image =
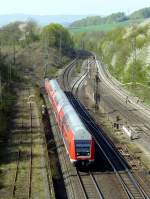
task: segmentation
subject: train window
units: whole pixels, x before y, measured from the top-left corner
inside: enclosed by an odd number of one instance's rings
[[[82,149],[76,149],[76,155],[79,156],[90,156],[90,150],[86,149],[84,151],[83,147]]]
[[[83,146],[81,147],[76,147],[76,152],[89,152],[90,151],[90,147],[87,147]]]
[[[76,151],[77,156],[89,156],[90,154],[90,142],[87,140],[77,140],[79,141],[75,141],[75,145]]]

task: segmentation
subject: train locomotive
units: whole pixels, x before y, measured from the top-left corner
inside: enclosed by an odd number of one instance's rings
[[[45,79],[45,89],[47,93],[53,109],[59,128],[63,138],[64,144],[70,160],[74,165],[77,165],[81,163],[83,165],[89,165],[94,162],[94,154],[95,152],[94,141],[91,135],[86,128],[76,112],[63,91],[60,87],[58,83],[55,79],[49,80],[50,79]]]

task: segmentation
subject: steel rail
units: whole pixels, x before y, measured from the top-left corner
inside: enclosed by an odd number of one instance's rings
[[[71,88],[71,92],[74,93],[75,97],[76,96],[78,95],[78,91],[80,86],[85,79],[87,77],[88,73],[89,72],[85,71],[81,78],[76,80]],[[76,84],[77,86],[75,89]]]
[[[122,183],[121,183],[129,198],[135,198],[131,192],[128,188],[128,187],[125,183],[122,177],[120,177],[120,174],[115,167],[115,165],[111,162],[110,158],[103,149],[100,145],[98,141],[96,140],[101,139],[102,136],[104,141],[105,139],[105,141],[109,147],[109,149],[114,152],[117,158],[120,162],[124,169],[128,174],[129,175],[129,179],[131,180],[135,187],[139,192],[141,194],[142,198],[146,199],[150,198],[149,197],[134,178],[129,170],[121,158],[116,151],[108,141],[100,130],[99,129],[99,134],[95,134],[95,136],[93,133],[93,135],[95,138],[95,140],[98,145],[102,151],[108,161],[112,167],[114,171],[115,172],[117,177],[119,177],[119,178]],[[89,124],[90,124],[92,128],[95,124],[89,117],[89,116],[85,110],[83,110],[83,106],[81,106],[81,104],[78,100],[79,105],[83,112],[87,115],[90,122]]]
[[[79,86],[80,86],[87,76],[89,72],[89,70],[85,71],[80,78],[76,80],[72,87],[72,88],[70,88],[68,78],[70,70],[72,69],[72,66],[69,66],[69,70],[66,70],[67,76],[66,74],[62,76],[68,80],[63,82],[65,82],[64,87],[65,87],[68,89],[69,87],[69,91],[71,89],[72,93],[73,92],[75,85],[78,84],[76,89],[75,92],[76,94],[78,91]],[[89,175],[93,183],[98,195],[100,199],[104,199],[104,197],[94,177],[92,173],[90,172],[89,171]],[[84,197],[88,199],[89,198],[86,189],[82,180],[82,178],[78,170],[77,169],[77,174],[80,185],[84,195]],[[67,83],[67,88],[66,85],[66,81]]]
[[[112,147],[101,131],[99,131],[100,137],[101,135],[109,147],[109,149],[115,153],[115,155],[120,162],[126,172],[127,173],[130,180],[134,186],[135,188],[141,196],[142,198],[146,199],[150,198],[149,197],[133,176],[123,161],[114,148],[112,148]],[[96,142],[101,149],[106,158],[112,167],[114,171],[115,172],[117,177],[122,185],[123,188],[127,194],[128,198],[132,199],[135,198],[136,198],[133,194],[129,188],[126,184],[124,179],[123,178],[117,170],[114,164],[114,163],[111,162],[110,158],[102,148],[97,140],[97,139],[94,134],[94,136],[96,141]],[[89,113],[87,116],[87,112],[84,110],[83,109],[83,105],[82,107],[79,101],[78,103],[79,105],[82,110],[86,115],[89,119],[89,122],[90,120],[92,126],[96,124],[94,123],[93,122],[89,117]],[[73,101],[72,103],[74,103]]]
[[[80,185],[81,188],[84,195],[85,199],[88,199],[88,195],[85,188],[80,175],[77,169],[77,174]]]
[[[29,177],[29,193],[28,194],[30,199],[31,197],[31,193],[32,189],[31,191],[32,181],[32,174],[33,168],[32,170],[33,158],[33,135],[32,137],[33,129],[33,123],[32,118],[33,120],[32,108],[32,104],[30,101],[29,105],[30,119],[30,132],[31,136],[30,140],[31,138],[30,142],[31,146],[30,151],[30,162]],[[29,97],[30,95],[30,87],[29,89]]]
[[[100,189],[100,188],[97,183],[92,173],[90,172],[87,173],[87,174],[90,178],[95,188],[96,192],[94,192],[96,193],[92,192],[97,195],[99,199],[104,199],[104,197]],[[82,176],[78,170],[77,168],[77,174],[79,182],[85,198],[87,199],[90,198],[88,191],[86,188],[86,187],[83,181]],[[91,192],[90,190],[90,194],[93,194]]]
[[[28,114],[29,112],[30,126],[30,135],[31,133],[30,142],[31,145],[30,152],[29,168],[28,187],[28,191],[26,193],[26,198],[29,199],[31,198],[31,189],[32,173],[32,106],[30,102],[29,105],[29,110]],[[16,197],[16,192],[19,188],[17,184],[17,182],[19,178],[19,174],[18,174],[20,170],[19,166],[21,159],[20,161],[21,157],[21,154],[22,152],[20,148],[22,141],[23,137],[22,139],[22,135],[20,132],[20,139],[18,143],[19,149],[17,155],[17,161],[16,165],[17,163],[15,174],[13,185],[12,194],[12,199],[16,198],[17,196]],[[27,90],[30,95],[30,93],[29,88],[26,88],[26,92]],[[22,120],[22,129],[23,127],[23,118]],[[26,135],[28,138],[28,133]]]
[[[92,62],[93,64],[93,59],[92,61],[88,59],[87,66],[88,64],[87,70],[77,78],[77,79],[73,84],[71,87],[71,92],[74,93],[75,96],[78,97],[78,93],[80,86],[80,84],[81,86],[84,80],[85,82],[85,80],[88,75],[90,71],[89,67]],[[76,86],[77,84],[77,88]]]
[[[69,90],[70,90],[70,87],[68,83],[69,81],[68,77],[69,79],[69,74],[71,70],[75,65],[77,60],[77,58],[75,59],[70,63],[66,66],[62,74],[63,83],[64,89]],[[67,77],[67,82],[66,80]]]
[[[16,189],[16,183],[18,175],[19,165],[20,151],[20,149],[17,153],[17,165],[16,169],[15,174],[13,185],[12,195],[12,199],[14,198]]]
[[[93,177],[93,173],[90,172],[90,176],[92,179],[93,183],[94,183],[98,193],[99,193],[99,197],[100,199],[104,199],[104,197],[101,190],[100,189],[96,181],[94,175]]]
[[[76,87],[75,93],[79,92],[78,91],[79,86],[80,86],[87,76],[89,71],[90,70],[88,70],[84,72],[81,77],[80,77],[76,80],[71,88],[69,87],[69,91],[71,89],[72,93],[76,84],[77,84],[77,89]],[[80,185],[85,198],[89,199],[87,198],[89,198],[86,189],[82,180],[82,178],[78,170],[77,169],[77,174]],[[100,199],[104,199],[104,198],[101,191],[100,190],[100,189],[97,184],[92,174],[92,173],[89,172],[89,175],[94,185],[95,189],[96,189]],[[69,83],[68,79],[69,73],[72,68],[72,67],[71,65],[71,69],[69,65],[69,70],[66,70],[67,74],[67,76],[66,75],[62,76],[66,78],[67,77],[67,81],[66,82],[65,81],[64,82],[65,82],[64,86],[65,87],[66,87],[66,83],[67,82],[67,84],[68,85],[70,84]],[[67,89],[68,89],[68,86],[67,85]]]
[[[147,198],[149,197],[144,190],[140,185],[139,183],[128,169],[128,175],[131,180],[135,185],[144,197]],[[128,95],[124,92],[120,94],[120,88],[119,88],[117,84],[116,86],[116,83],[114,87],[114,82],[111,78],[109,78],[109,76],[105,69],[104,70],[104,66],[102,64],[103,71],[105,76],[108,77],[107,80],[109,80],[110,84],[113,84],[113,88],[115,88],[112,90],[117,90],[115,89],[119,90],[119,94],[121,97],[121,99],[123,95],[126,96]],[[100,68],[98,61],[97,63],[97,67],[99,70],[99,66]],[[135,121],[139,122],[139,119],[136,119],[135,117]],[[118,112],[123,113],[121,111]],[[142,127],[141,129],[143,130]]]

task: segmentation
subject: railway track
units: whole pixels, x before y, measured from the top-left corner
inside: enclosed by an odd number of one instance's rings
[[[63,148],[62,138],[61,134],[58,131],[60,130],[55,129],[54,132],[55,141],[57,146],[58,154],[60,154],[59,157],[61,164],[63,174],[66,187],[68,194],[68,198],[76,199],[77,198],[89,198],[93,199],[94,198],[98,198],[102,199],[104,198],[101,191],[100,192],[100,188],[97,183],[92,173],[90,172],[87,173],[76,170],[75,169],[70,162],[66,154],[66,151],[64,147]],[[80,185],[80,188],[78,187],[78,192],[77,190],[76,184]],[[50,115],[54,117],[52,109]],[[55,123],[55,118],[53,118],[52,124],[53,123]],[[80,189],[81,189],[82,192],[80,194]],[[57,127],[54,124],[55,128]],[[76,178],[77,176],[77,180]]]
[[[143,189],[138,182],[134,177],[130,171],[128,167],[125,163],[123,159],[119,156],[118,152],[116,151],[114,147],[112,147],[111,143],[109,143],[102,132],[98,130],[100,128],[97,126],[94,127],[94,123],[89,116],[85,118],[85,116],[81,115],[81,116],[84,121],[85,121],[87,126],[90,127],[90,132],[94,132],[93,136],[95,137],[95,140],[98,145],[108,161],[113,169],[116,176],[120,182],[122,186],[128,197],[128,198],[132,198],[136,199],[137,198],[141,198],[148,199],[149,197]],[[78,105],[83,109],[83,108],[80,103]],[[109,146],[109,149],[106,148],[106,146]],[[81,114],[81,110],[79,111],[77,111]],[[76,101],[72,100],[73,103]],[[91,125],[90,122],[91,120]]]
[[[62,87],[64,88],[62,89],[69,90],[70,90],[70,85],[67,83],[71,80],[68,79],[72,76],[69,74],[71,74],[76,64],[77,60],[78,59],[74,59],[73,61],[66,66],[62,74],[62,78],[61,76],[62,81],[62,85],[66,85]]]
[[[82,198],[100,198],[100,199],[104,198],[101,191],[100,192],[100,188],[97,183],[92,173],[90,172],[86,175],[72,167],[72,166],[68,158],[66,159],[66,149],[64,152],[61,146],[63,145],[62,142],[62,136],[56,131],[60,131],[58,130],[54,130],[54,136],[57,147],[58,152],[60,161],[61,162],[62,172],[64,176],[64,179],[68,195],[69,198],[73,198],[73,199],[81,197]],[[69,80],[69,77],[68,77],[72,71],[75,65],[74,64],[76,63],[72,62],[64,71],[63,78],[63,84],[65,85],[64,89],[67,91],[70,90],[70,85],[68,84]],[[83,79],[86,78],[87,74],[88,74],[86,70],[85,73],[85,75]],[[48,104],[48,102],[46,97],[45,99],[47,102],[46,104]],[[49,115],[53,115],[52,111]],[[53,119],[53,123],[54,121],[56,119]],[[80,184],[80,187],[77,187],[79,186]],[[81,194],[80,192],[81,190]]]
[[[20,128],[21,128],[22,132],[21,134],[20,132],[20,138],[18,143],[18,150],[16,158],[16,168],[13,185],[12,186],[12,198],[31,198],[32,174],[32,129],[32,105],[31,103],[27,104],[27,102],[25,105],[24,101],[25,97],[30,95],[30,90],[31,89],[27,88],[23,96],[24,99],[22,99],[23,104],[22,107],[23,111],[26,108],[28,110],[25,119],[23,119],[24,116],[22,115],[22,120]],[[30,147],[26,147],[25,145],[30,143]]]
[[[122,117],[121,118],[131,126],[139,126],[139,124],[144,127],[141,127],[142,131],[143,129],[143,134],[146,134],[144,133],[144,129],[145,123],[150,129],[149,115],[150,117],[149,109],[145,106],[142,104],[138,105],[140,104],[136,103],[134,99],[132,101],[133,96],[130,96],[132,94],[129,94],[126,90],[122,89],[121,84],[113,78],[111,76],[108,71],[107,72],[103,64],[100,63],[96,60],[98,72],[100,77],[103,81],[102,80],[102,85],[106,91],[106,93],[109,88],[110,97],[104,98],[104,100],[109,107],[113,110],[115,109],[117,113],[118,114]],[[129,102],[124,103],[129,95],[129,101]],[[148,137],[150,134],[145,136],[149,139]],[[108,99],[111,98],[111,101]],[[146,137],[145,140],[147,140]]]
[[[6,198],[19,199],[23,199],[37,198],[35,197],[42,198],[50,198],[51,195],[53,199],[54,194],[50,191],[53,190],[53,184],[49,184],[49,180],[48,177],[49,173],[46,169],[46,157],[45,152],[47,148],[44,145],[42,130],[40,120],[38,114],[38,109],[33,94],[35,90],[31,87],[26,87],[23,85],[21,89],[17,95],[18,98],[14,107],[14,118],[12,122],[12,132],[10,146],[9,145],[10,151],[10,157],[8,157],[10,164],[10,178],[9,176],[10,183],[9,187],[5,187],[4,191],[10,189],[8,193],[3,193],[3,195],[0,195],[0,198],[4,199]]]
[[[77,198],[77,193],[75,189],[75,185],[74,181],[73,176],[77,175],[76,174],[73,167],[72,166],[70,162],[66,153],[66,149],[65,149],[62,137],[56,124],[55,118],[56,119],[51,107],[50,105],[49,107],[49,102],[46,96],[44,96],[45,98],[46,103],[49,108],[49,113],[51,120],[51,121],[53,125],[53,130],[54,138],[57,148],[57,150],[61,167],[62,172],[64,180],[67,193],[68,198],[75,199]],[[82,196],[81,197],[82,199]]]
[[[147,194],[133,175],[125,161],[120,155],[113,144],[105,137],[103,132],[102,131],[96,123],[91,117],[90,115],[79,101],[72,97],[69,93],[66,93],[66,94],[70,100],[70,101],[74,107],[89,130],[92,134],[95,139],[96,142],[103,154],[111,166],[118,180],[122,186],[123,189],[126,194],[127,198],[133,199],[137,199],[141,198],[145,199],[149,199],[150,196]],[[76,90],[78,91],[74,91],[77,95],[80,85],[83,83],[84,79],[75,82],[77,83]],[[82,177],[79,177],[80,181],[80,185],[81,184],[83,188],[81,189],[84,191],[84,195],[86,196],[84,184],[81,178]],[[68,77],[65,82],[64,87],[68,86],[67,87],[67,91],[69,87]],[[74,83],[74,87],[75,89],[75,85]]]
[[[88,66],[85,68],[85,72],[84,70],[78,78],[77,76],[77,78],[73,83],[70,88],[71,92],[74,93],[75,96],[78,96],[78,92],[80,89],[82,85],[82,81],[83,83],[87,77],[89,73],[89,68],[90,62],[88,58],[87,63],[88,64],[84,63]],[[69,82],[67,79],[67,83],[69,86]]]
[[[77,170],[77,174],[79,181],[80,185],[82,188],[82,190],[84,194],[84,196],[86,199],[91,198],[95,198],[104,199],[104,197],[100,189],[100,188],[97,183],[92,173],[90,172],[87,173],[83,172]]]

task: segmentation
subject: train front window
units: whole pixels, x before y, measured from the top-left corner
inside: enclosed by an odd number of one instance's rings
[[[89,156],[90,154],[90,145],[89,141],[83,141],[77,140],[79,141],[75,141],[76,151],[76,155],[79,156]]]

